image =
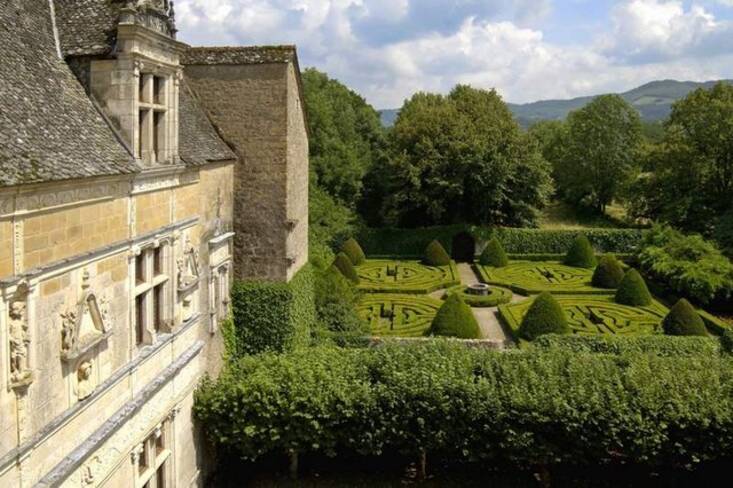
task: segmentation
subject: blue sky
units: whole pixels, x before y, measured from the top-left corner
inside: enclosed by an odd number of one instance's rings
[[[655,79],[704,80],[733,77],[733,0],[178,0],[176,6],[181,39],[195,45],[297,44],[302,67],[314,66],[358,91],[377,108],[399,107],[405,99],[417,91],[448,92],[457,82],[498,90],[507,101],[522,102],[626,90]]]

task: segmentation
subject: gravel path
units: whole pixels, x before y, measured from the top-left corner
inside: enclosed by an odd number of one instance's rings
[[[498,314],[498,307],[483,308],[471,307],[474,315],[480,326],[483,339],[488,339],[507,346],[514,344],[512,338],[505,330],[500,321]],[[458,269],[462,284],[467,286],[481,282],[471,266],[466,263],[458,263]],[[516,294],[512,297],[512,302],[521,301],[527,298]]]

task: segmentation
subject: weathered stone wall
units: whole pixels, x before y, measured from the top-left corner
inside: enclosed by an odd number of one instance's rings
[[[171,191],[160,190],[162,191],[155,191],[135,196],[136,222],[135,230],[137,235],[144,234],[171,223]]]
[[[12,257],[13,253],[12,225],[12,221],[8,220],[0,220],[0,279],[9,276],[13,274],[13,261]]]
[[[294,65],[289,63],[287,73],[288,103],[287,176],[287,218],[294,225],[288,237],[287,252],[293,263],[288,270],[288,281],[308,262],[308,218],[309,156],[308,136],[305,118],[305,107],[302,107],[300,88]]]
[[[186,75],[199,100],[227,142],[231,144],[240,158],[235,167],[234,188],[235,276],[240,279],[263,279],[285,281],[289,277],[288,246],[287,172],[288,168],[288,85],[287,81],[288,65],[284,64],[187,66]]]

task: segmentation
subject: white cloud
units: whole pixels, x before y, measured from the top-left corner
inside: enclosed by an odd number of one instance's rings
[[[589,45],[558,45],[548,42],[536,22],[550,6],[549,0],[496,1],[472,0],[179,0],[177,7],[182,40],[195,45],[296,43],[298,47],[302,66],[314,66],[354,88],[378,108],[397,107],[417,90],[447,92],[457,83],[467,83],[486,88],[495,87],[510,101],[527,101],[623,90],[653,79],[670,78],[701,80],[733,75],[733,37],[729,23],[718,19],[700,6],[685,7],[679,0],[629,0],[621,2],[614,8],[608,32],[600,35]]]

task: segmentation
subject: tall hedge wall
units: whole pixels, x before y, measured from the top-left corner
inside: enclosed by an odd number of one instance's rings
[[[367,256],[384,255],[407,256],[420,256],[427,245],[435,238],[451,253],[452,237],[461,232],[467,231],[473,235],[479,243],[488,241],[492,236],[496,236],[506,252],[510,254],[565,254],[571,246],[577,235],[581,233],[587,236],[596,251],[600,253],[630,254],[636,251],[642,240],[642,231],[638,229],[608,229],[604,228],[576,230],[553,230],[518,228],[489,228],[458,225],[415,229],[375,228],[362,230],[358,239]]]
[[[602,354],[532,349],[511,353],[473,349],[440,341],[403,346],[390,344],[370,349],[311,348],[284,355],[265,355],[245,358],[214,382],[206,379],[196,393],[195,416],[206,425],[206,434],[220,447],[250,460],[272,453],[323,453],[356,452],[366,455],[388,455],[393,452],[451,460],[516,463],[525,466],[567,463],[573,465],[634,462],[654,466],[679,466],[729,456],[733,449],[733,356],[703,352],[684,356],[635,353]]]
[[[261,281],[236,281],[232,289],[232,319],[224,331],[228,357],[234,359],[250,354],[257,354],[265,352],[285,352],[299,346],[308,344],[312,325],[315,323],[315,314],[313,288],[313,271],[308,264],[288,283],[281,283]]]

